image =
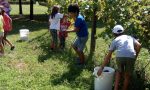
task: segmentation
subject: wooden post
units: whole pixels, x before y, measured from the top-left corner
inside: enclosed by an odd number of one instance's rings
[[[33,20],[33,0],[30,0],[30,20]]]
[[[92,55],[95,50],[96,39],[95,34],[96,36],[96,31],[97,17],[96,15],[97,7],[95,4],[97,1],[98,0],[93,0],[94,5],[92,6],[94,7],[93,12],[93,20],[92,27],[91,38],[91,42],[90,51],[90,55],[91,53]]]
[[[23,14],[22,11],[22,4],[21,0],[19,0],[19,14],[22,15]]]

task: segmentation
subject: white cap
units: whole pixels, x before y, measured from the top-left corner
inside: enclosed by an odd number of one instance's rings
[[[116,34],[120,34],[124,32],[124,28],[120,25],[116,25],[115,27],[114,25],[114,29],[113,27],[112,32]]]

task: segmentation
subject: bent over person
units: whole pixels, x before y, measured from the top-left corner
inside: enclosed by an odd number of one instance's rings
[[[122,90],[128,90],[129,83],[131,79],[132,71],[133,73],[135,61],[138,55],[141,48],[141,44],[134,38],[128,35],[124,35],[123,32],[124,32],[124,28],[120,25],[116,25],[113,29],[112,32],[114,34],[115,38],[112,42],[110,46],[109,51],[106,56],[105,55],[104,61],[101,67],[98,72],[98,75],[102,75],[101,74],[105,65],[109,63],[109,61],[111,58],[113,52],[116,51],[116,55],[117,69],[115,77],[115,85],[114,90],[119,90],[119,85],[121,77],[122,78],[124,78]]]

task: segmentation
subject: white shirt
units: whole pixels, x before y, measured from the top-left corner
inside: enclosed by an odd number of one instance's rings
[[[135,58],[136,53],[134,49],[134,43],[138,42],[136,39],[130,36],[126,35],[123,35],[116,37],[112,42],[110,46],[109,50],[113,50],[112,51],[116,50],[116,57],[128,57]]]
[[[53,29],[60,30],[60,19],[63,18],[63,14],[58,13],[54,16],[56,17],[53,17],[53,20],[51,17],[51,15],[49,19],[50,25],[50,27],[48,28]]]

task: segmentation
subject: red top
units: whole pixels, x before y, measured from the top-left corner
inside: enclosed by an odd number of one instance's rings
[[[11,31],[12,29],[12,24],[11,26],[12,20],[5,12],[3,16],[4,22],[3,27],[5,32],[6,31]]]
[[[68,22],[61,22],[60,25],[60,31],[66,31],[70,25],[71,24],[68,20]]]
[[[62,22],[60,23],[60,27],[59,38],[63,37],[67,37],[67,35],[66,30],[67,30],[71,23],[69,21],[67,22]]]

